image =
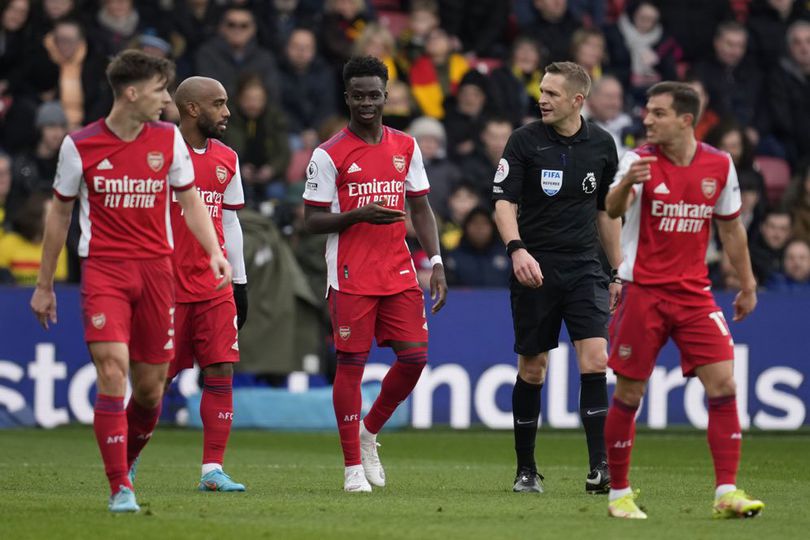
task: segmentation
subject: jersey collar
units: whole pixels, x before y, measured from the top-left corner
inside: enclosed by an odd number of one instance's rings
[[[563,144],[569,144],[571,143],[589,140],[590,136],[590,131],[588,123],[580,114],[581,123],[582,122],[580,130],[571,137],[565,137],[561,135],[551,126],[544,123],[543,126],[545,127],[547,135],[553,141]]]

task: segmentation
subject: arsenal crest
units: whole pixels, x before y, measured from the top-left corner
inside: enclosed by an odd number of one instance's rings
[[[106,317],[104,313],[98,313],[91,316],[91,322],[94,328],[101,330],[105,326],[106,322]]]
[[[339,335],[342,340],[348,340],[348,339],[351,335],[351,330],[350,326],[340,326],[339,329]]]
[[[396,170],[401,173],[405,171],[405,157],[401,155],[394,155],[392,159],[393,159],[393,164]]]
[[[227,178],[227,170],[225,167],[221,166],[216,166],[215,171],[216,176],[219,182],[223,184],[226,182]]]
[[[712,178],[704,178],[701,182],[701,186],[703,195],[708,199],[711,198],[715,194],[717,186],[717,181]]]
[[[147,162],[149,166],[152,170],[156,172],[163,168],[164,164],[164,156],[162,152],[149,152],[147,155]]]

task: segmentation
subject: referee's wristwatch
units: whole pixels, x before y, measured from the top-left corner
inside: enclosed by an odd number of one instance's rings
[[[622,280],[621,279],[618,275],[618,269],[614,268],[611,268],[610,273],[610,283],[615,283],[620,285],[622,284]]]

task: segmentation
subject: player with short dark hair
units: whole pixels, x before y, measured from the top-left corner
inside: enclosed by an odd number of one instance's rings
[[[209,216],[194,187],[194,173],[188,151],[177,127],[157,120],[171,99],[167,91],[175,70],[170,62],[136,51],[124,51],[112,60],[107,71],[116,96],[109,115],[64,138],[54,181],[54,202],[46,221],[41,268],[30,305],[44,328],[57,321],[53,278],[57,258],[65,242],[76,197],[81,203],[79,254],[82,258],[82,306],[85,337],[97,371],[97,394],[94,412],[94,429],[111,489],[108,509],[113,512],[139,511],[128,472],[157,425],[167,371],[174,354],[174,332],[175,294],[171,257],[173,246],[168,221],[170,185],[184,211],[187,225],[208,255],[208,266],[222,287],[231,280],[231,267],[221,251]],[[129,374],[132,384],[132,396],[125,411],[123,403]]]
[[[586,435],[590,467],[585,484],[586,493],[607,493],[609,482],[603,431],[608,405],[606,381],[608,315],[617,305],[622,285],[614,276],[621,259],[619,243],[620,222],[607,216],[603,202],[618,162],[615,144],[609,132],[583,119],[580,112],[591,85],[590,78],[582,67],[569,61],[549,64],[540,85],[542,93],[538,104],[543,117],[512,132],[497,169],[492,188],[497,226],[514,265],[510,288],[515,337],[514,351],[518,354],[518,374],[512,396],[517,472],[513,488],[517,492],[543,492],[542,476],[538,473],[534,455],[542,387],[545,380],[549,351],[557,347],[563,320],[575,348],[580,372],[580,416]],[[599,260],[598,246],[600,241],[613,271],[610,283]]]
[[[428,332],[423,295],[416,280],[416,270],[405,242],[405,201],[406,197],[415,231],[432,264],[430,285],[434,314],[445,304],[447,288],[435,219],[427,199],[429,185],[419,148],[412,136],[382,125],[382,112],[386,99],[387,68],[378,59],[366,56],[351,58],[344,67],[345,101],[350,111],[349,125],[316,149],[308,166],[304,198],[306,227],[313,233],[329,233],[326,250],[328,293],[337,357],[337,369],[334,382],[333,401],[344,457],[344,490],[348,492],[368,492],[375,486],[385,486],[385,476],[377,451],[376,436],[399,404],[406,399],[416,384],[427,361]],[[390,346],[398,357],[383,380],[380,394],[365,418],[361,421],[361,380],[373,338],[379,346]]]
[[[618,377],[605,428],[611,479],[608,510],[611,517],[646,519],[647,514],[637,507],[628,477],[630,457],[635,435],[635,416],[660,349],[671,336],[680,351],[683,376],[700,378],[708,399],[708,441],[714,464],[716,485],[713,515],[720,518],[757,516],[764,505],[735,487],[742,439],[736,403],[736,387],[733,374],[734,344],[724,316],[711,294],[705,257],[713,217],[724,250],[743,284],[734,302],[734,321],[743,320],[757,304],[756,283],[750,263],[746,230],[740,219],[741,197],[737,176],[731,156],[695,139],[694,130],[700,101],[696,91],[684,83],[662,82],[650,88],[644,121],[648,144],[625,154],[606,199],[607,212],[614,217],[626,217],[621,237],[624,256],[618,275],[626,283],[622,303],[610,326],[611,346],[609,365]]]

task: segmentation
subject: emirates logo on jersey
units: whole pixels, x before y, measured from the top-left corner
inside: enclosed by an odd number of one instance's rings
[[[392,159],[395,169],[400,173],[404,172],[406,163],[405,157],[401,155],[394,155]]]
[[[106,315],[103,313],[98,313],[91,316],[91,322],[93,327],[100,330],[105,326],[106,322]]]
[[[163,168],[164,164],[164,156],[162,152],[155,151],[147,153],[147,164],[152,170],[156,172]]]
[[[221,166],[216,166],[215,171],[216,177],[221,184],[225,183],[227,179],[227,170],[225,167]]]
[[[717,186],[717,180],[710,178],[704,178],[701,182],[701,187],[703,195],[708,199],[709,199],[715,194]]]

